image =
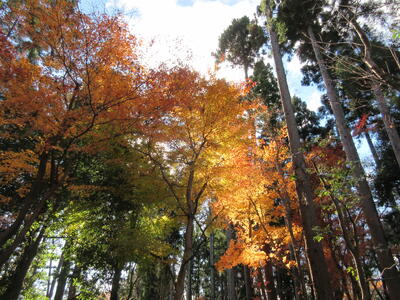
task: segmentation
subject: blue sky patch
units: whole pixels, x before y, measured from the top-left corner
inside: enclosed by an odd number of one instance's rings
[[[195,0],[178,0],[177,3],[177,5],[186,7],[187,6],[192,6],[194,4]]]

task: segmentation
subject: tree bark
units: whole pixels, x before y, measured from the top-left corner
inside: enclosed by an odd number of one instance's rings
[[[277,294],[275,286],[274,279],[272,264],[270,260],[267,260],[264,270],[265,270],[266,289],[267,291],[268,300],[277,300]]]
[[[45,175],[47,162],[48,162],[48,157],[47,153],[43,153],[39,158],[40,160],[38,170],[35,181],[32,185],[31,189],[27,196],[23,199],[23,205],[21,209],[18,213],[17,217],[11,226],[5,230],[0,232],[0,245],[4,245],[9,240],[17,233],[25,219],[30,209],[33,204],[37,199],[40,193],[43,189],[44,184],[43,179]]]
[[[188,270],[187,275],[187,287],[186,300],[192,300],[192,273],[193,259],[190,259],[189,263],[187,265]]]
[[[238,298],[236,297],[235,284],[234,272],[233,267],[232,269],[228,269],[226,270],[227,280],[227,292],[228,300],[235,300]],[[233,238],[233,230],[232,226],[229,226],[228,230],[227,228],[226,234],[228,246],[229,247],[230,242]]]
[[[211,232],[210,237],[210,265],[211,273],[210,277],[211,281],[211,291],[210,300],[215,300],[215,280],[214,257],[214,232]]]
[[[387,242],[372,196],[369,186],[366,180],[364,172],[355,146],[348,127],[346,121],[344,113],[338,98],[331,79],[321,55],[316,39],[311,26],[308,26],[308,33],[324,82],[327,92],[329,101],[336,120],[336,124],[345,153],[347,160],[351,165],[354,177],[357,179],[357,189],[360,196],[360,204],[366,219],[377,254],[380,269],[382,273],[382,278],[387,285],[391,299],[400,299],[400,281],[399,273],[396,268],[396,265]]]
[[[62,300],[64,293],[68,276],[71,267],[71,263],[69,260],[65,259],[64,258],[61,266],[61,270],[58,276],[58,281],[55,296],[53,300]],[[63,257],[64,256],[60,257],[63,258]]]
[[[377,82],[373,82],[372,87],[378,103],[379,110],[382,116],[386,132],[390,140],[391,145],[397,161],[397,162],[400,167],[400,137],[394,121],[391,115],[388,107],[385,100],[381,87]]]
[[[74,285],[74,280],[78,280],[81,274],[81,270],[79,266],[75,265],[72,275],[70,278],[70,282],[69,287],[67,300],[76,300],[77,298],[77,291],[75,283]]]
[[[361,292],[363,300],[371,300],[371,296],[368,284],[366,280],[364,269],[360,255],[359,246],[356,229],[355,227],[351,235],[351,231],[348,225],[348,221],[342,207],[342,204],[335,196],[331,191],[329,186],[324,179],[320,174],[319,170],[316,164],[313,162],[316,173],[319,177],[323,186],[328,193],[336,209],[338,217],[339,223],[345,243],[347,248],[350,252],[352,256],[356,269],[358,276],[358,282]]]
[[[10,280],[10,283],[4,293],[2,294],[1,299],[13,300],[17,300],[21,292],[23,286],[23,282],[25,278],[31,264],[37,253],[40,244],[43,238],[46,228],[44,225],[40,230],[40,231],[36,239],[26,246],[23,253],[21,258],[15,270],[15,271]]]
[[[51,298],[52,300],[53,296],[54,289],[58,280],[59,275],[63,264],[64,262],[64,258],[62,254],[61,256],[54,275],[53,276],[48,296],[50,300]]]
[[[380,161],[379,156],[374,145],[370,136],[367,130],[366,132],[365,130],[364,134],[371,152],[376,166],[378,169],[380,166]]]
[[[351,17],[346,18],[348,23],[352,26],[359,37],[363,45],[364,55],[363,60],[377,80],[399,91],[400,91],[400,86],[399,79],[393,76],[382,68],[378,66],[378,65],[374,60],[372,56],[372,49],[371,44],[368,37],[364,31],[358,23],[354,14],[350,9],[347,9]]]
[[[184,292],[184,287],[185,277],[187,266],[192,255],[194,223],[194,215],[190,214],[187,218],[187,222],[186,229],[184,236],[184,250],[182,262],[178,275],[176,284],[174,300],[182,300]]]
[[[244,279],[245,283],[246,296],[246,300],[250,300],[253,299],[253,293],[252,280],[248,266],[243,266]]]
[[[110,300],[118,300],[118,294],[120,286],[120,282],[122,270],[122,267],[117,263],[114,268],[114,273],[112,281],[112,287],[111,291]]]
[[[298,195],[303,227],[305,232],[306,248],[310,262],[312,279],[315,286],[316,298],[319,300],[328,300],[333,299],[333,292],[330,283],[330,278],[323,252],[322,245],[313,239],[314,234],[313,228],[319,225],[315,212],[314,201],[314,196],[309,176],[306,170],[306,166],[303,154],[301,149],[301,145],[288,87],[282,61],[277,35],[272,26],[272,14],[271,9],[267,2],[266,9],[267,25],[270,36],[271,43],[280,94],[288,130],[289,141],[296,178],[296,189]]]

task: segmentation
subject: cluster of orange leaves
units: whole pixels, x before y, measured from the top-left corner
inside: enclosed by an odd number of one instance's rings
[[[253,138],[251,143],[231,150],[229,159],[230,165],[223,177],[223,186],[216,194],[217,200],[213,207],[213,212],[220,212],[226,223],[234,224],[236,239],[231,241],[228,249],[216,265],[218,270],[234,267],[239,264],[247,265],[255,268],[265,265],[266,261],[271,259],[289,268],[295,263],[288,259],[289,254],[288,247],[290,240],[287,228],[281,221],[285,214],[285,209],[282,204],[276,205],[276,199],[282,199],[284,191],[290,196],[292,209],[296,208],[295,199],[296,199],[294,182],[286,176],[282,176],[278,171],[277,164],[284,165],[284,161],[288,158],[288,149],[285,143],[285,133],[283,129],[280,134],[269,141],[268,145],[262,145]],[[294,234],[298,237],[301,233],[301,226],[293,224]],[[291,174],[291,164],[289,163],[283,167],[286,174]]]

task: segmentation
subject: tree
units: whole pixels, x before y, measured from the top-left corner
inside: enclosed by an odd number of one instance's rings
[[[382,274],[383,278],[388,278],[387,285],[390,291],[391,297],[397,298],[397,292],[399,289],[394,278],[398,277],[397,270],[393,269],[394,261],[390,250],[373,200],[371,191],[367,182],[365,176],[359,157],[348,127],[346,123],[344,112],[334,87],[334,83],[329,73],[325,62],[322,56],[321,50],[314,33],[315,28],[320,28],[318,23],[316,23],[317,17],[322,9],[323,1],[318,4],[307,2],[308,8],[304,7],[299,13],[303,13],[300,17],[304,20],[309,20],[304,22],[303,27],[296,26],[297,36],[302,32],[307,35],[311,43],[315,58],[323,79],[324,84],[326,88],[329,102],[336,120],[336,125],[348,161],[351,165],[354,177],[357,178],[357,187],[360,198],[360,204],[363,210],[375,244],[380,246],[377,246],[381,250],[377,252],[380,268],[380,270],[387,270]],[[284,3],[286,9],[292,11],[292,14],[281,14],[281,20],[293,20],[293,16],[299,16],[296,12],[290,9],[292,4],[289,0]],[[291,21],[286,21],[285,24],[289,27]]]
[[[0,253],[0,260],[3,264],[23,240],[32,224],[46,211],[55,194],[64,184],[79,153],[90,151],[89,137],[94,128],[119,121],[132,124],[133,110],[132,102],[136,105],[144,92],[143,86],[148,81],[135,53],[136,41],[119,17],[98,16],[92,18],[78,11],[75,5],[67,1],[44,1],[29,1],[18,6],[11,6],[12,2],[7,3],[11,12],[19,16],[18,26],[14,29],[21,36],[37,42],[43,52],[36,63],[31,62],[24,53],[18,53],[14,45],[2,35],[1,41],[4,52],[0,58],[0,93],[4,99],[0,102],[2,150],[2,173],[8,175],[2,178],[3,201],[7,204],[4,212],[8,217],[7,228],[0,233],[0,240],[4,246]],[[141,122],[139,115],[135,121]],[[41,22],[32,22],[32,18]]]
[[[296,181],[296,185],[300,207],[303,225],[305,232],[307,254],[310,261],[310,267],[315,288],[316,297],[319,299],[331,299],[333,296],[333,292],[330,286],[330,282],[325,260],[321,245],[316,242],[313,238],[313,227],[318,226],[318,222],[315,214],[313,189],[310,185],[310,181],[306,169],[304,158],[301,149],[300,139],[296,125],[291,99],[284,72],[282,60],[276,32],[273,23],[272,15],[273,3],[266,1],[262,2],[261,10],[265,15],[267,19],[267,27],[269,32],[276,70],[281,98],[283,108],[287,125],[289,141],[295,171]]]
[[[159,125],[144,132],[143,139],[147,149],[139,150],[145,155],[157,166],[161,176],[167,185],[172,198],[176,201],[178,211],[177,215],[181,217],[184,228],[184,236],[183,253],[175,286],[175,299],[180,300],[183,295],[186,269],[193,256],[193,235],[196,216],[204,200],[208,195],[209,188],[224,162],[224,151],[247,136],[249,121],[242,115],[246,105],[237,101],[241,91],[221,80],[214,79],[206,80],[196,73],[184,68],[180,68],[168,75],[169,88],[165,92],[168,96],[167,100],[172,101],[174,105]]]
[[[262,28],[252,21],[246,16],[242,17],[243,18],[233,20],[231,25],[222,33],[219,39],[219,48],[214,55],[219,63],[225,60],[225,59],[234,65],[243,66],[246,80],[249,78],[248,73],[248,69],[254,65],[255,58],[259,55],[260,48],[263,46],[267,39],[266,35]]]

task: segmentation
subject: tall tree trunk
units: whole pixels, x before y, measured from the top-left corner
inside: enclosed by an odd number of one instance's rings
[[[31,264],[36,255],[46,229],[47,227],[43,226],[35,240],[28,244],[25,248],[21,258],[16,268],[14,273],[10,279],[10,283],[5,291],[0,298],[10,300],[17,300],[21,292],[23,286],[23,282],[25,278]]]
[[[185,278],[187,266],[191,258],[192,254],[193,239],[194,223],[194,215],[190,214],[187,218],[187,222],[186,229],[184,236],[184,251],[182,261],[178,275],[176,284],[174,300],[182,300],[184,292],[184,288]]]
[[[372,87],[377,100],[380,113],[381,113],[384,124],[385,129],[388,136],[394,153],[398,164],[400,167],[400,137],[394,121],[391,115],[388,107],[385,100],[381,87],[377,82],[373,82]]]
[[[263,276],[262,270],[260,267],[257,272],[257,278],[259,285],[260,294],[261,294],[263,300],[270,300],[267,297],[267,295],[265,283]]]
[[[252,280],[250,272],[249,267],[244,265],[243,268],[244,277],[246,294],[246,300],[252,300],[253,298],[253,293]]]
[[[210,265],[211,273],[210,277],[211,283],[210,300],[216,300],[215,295],[215,280],[214,257],[214,232],[212,231],[210,235]]]
[[[58,280],[59,275],[63,264],[64,262],[64,257],[62,254],[61,256],[58,263],[55,273],[53,276],[50,288],[48,297],[51,299],[53,298],[54,289]]]
[[[187,267],[188,268],[187,275],[187,285],[186,296],[186,300],[192,300],[192,272],[193,262],[193,258],[188,262]]]
[[[336,209],[338,217],[339,223],[345,243],[347,248],[350,252],[352,256],[353,260],[358,276],[358,282],[362,295],[362,300],[371,300],[371,296],[368,284],[366,280],[364,269],[360,255],[359,246],[356,229],[352,232],[348,223],[342,204],[335,196],[330,189],[330,187],[322,176],[316,164],[313,162],[316,173],[319,177],[324,188],[328,193]]]
[[[55,296],[53,300],[62,300],[64,293],[68,276],[71,266],[71,262],[67,259],[63,259],[62,265],[61,266],[61,270],[58,276],[58,281]],[[64,256],[60,257],[63,258],[63,257]]]
[[[75,278],[77,280],[80,278],[81,274],[81,270],[79,266],[75,265],[74,269],[70,278],[70,280],[68,294],[67,300],[76,300],[77,298],[77,291],[76,286],[74,283]]]
[[[234,273],[233,267],[232,269],[228,269],[226,270],[227,280],[227,299],[230,300],[236,300],[237,296],[236,298],[235,282]],[[233,238],[233,229],[231,225],[230,225],[226,232],[226,234],[228,246],[229,247],[230,242]]]
[[[118,294],[120,286],[120,282],[122,270],[122,266],[120,266],[117,262],[114,268],[114,272],[112,282],[112,287],[111,291],[110,300],[118,300]]]
[[[305,232],[306,248],[310,262],[312,280],[315,285],[315,291],[318,300],[328,300],[333,299],[333,292],[330,283],[330,278],[322,247],[322,245],[314,240],[314,233],[313,228],[319,225],[316,215],[314,204],[314,196],[310,178],[306,170],[306,166],[303,154],[301,149],[301,145],[288,87],[282,61],[277,35],[273,28],[271,7],[266,3],[268,27],[277,76],[280,94],[288,130],[289,141],[296,178],[296,188],[298,196],[303,228]]]
[[[293,260],[293,257],[297,265],[297,266],[290,267],[294,275],[295,293],[296,300],[307,296],[305,286],[303,273],[301,269],[301,264],[299,256],[300,256],[299,251],[297,251],[297,244],[296,240],[294,236],[292,222],[292,210],[290,206],[290,197],[286,189],[278,193],[282,199],[283,205],[284,203],[285,213],[284,220],[290,236],[290,241],[289,250]],[[276,169],[283,180],[285,180],[284,173],[281,166],[278,161],[276,164]]]
[[[378,66],[378,65],[374,60],[372,54],[372,47],[368,37],[364,31],[358,23],[354,14],[348,7],[347,11],[350,15],[348,18],[346,17],[348,23],[353,27],[360,39],[363,46],[364,53],[363,60],[377,80],[400,91],[400,83],[398,78],[387,72],[382,68]]]
[[[266,288],[267,292],[268,300],[277,300],[277,292],[275,287],[273,271],[272,264],[270,260],[267,260],[265,267],[264,266],[265,274]]]
[[[346,121],[343,109],[336,94],[333,84],[324,62],[311,26],[308,26],[308,33],[325,85],[327,92],[329,101],[336,120],[336,124],[347,159],[352,165],[353,174],[357,181],[357,189],[360,196],[361,207],[365,216],[377,254],[380,269],[382,273],[382,277],[387,285],[391,299],[400,299],[400,281],[399,273],[396,268],[396,265],[386,239],[372,196],[369,186],[366,180],[364,172],[355,146],[348,127]]]
[[[16,235],[20,228],[23,222],[24,222],[31,207],[38,198],[43,189],[45,184],[43,179],[45,175],[46,171],[46,167],[48,160],[48,153],[43,153],[39,158],[39,163],[38,172],[35,181],[32,185],[30,191],[23,201],[23,205],[16,218],[12,225],[5,230],[0,232],[0,245],[5,245],[7,241],[11,239],[15,235]]]
[[[17,235],[11,244],[5,248],[0,251],[0,268],[11,256],[17,248],[25,239],[32,226],[34,223],[39,217],[43,212],[45,206],[45,202],[47,202],[43,199],[40,199],[32,214],[26,217],[23,228],[22,229]]]
[[[373,143],[369,133],[367,132],[369,131],[365,131],[364,134],[371,152],[376,166],[379,170],[380,165],[380,161],[379,156]]]

